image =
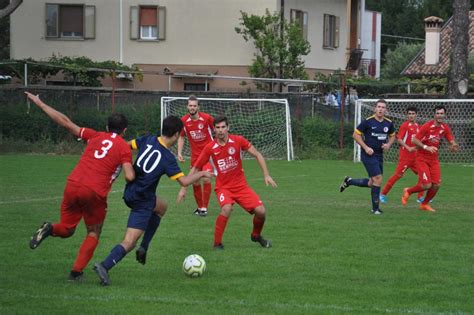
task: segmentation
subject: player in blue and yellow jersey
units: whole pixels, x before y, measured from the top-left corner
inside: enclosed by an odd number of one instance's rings
[[[374,115],[369,117],[358,125],[353,134],[353,138],[361,147],[361,159],[367,171],[369,178],[356,179],[346,176],[340,186],[340,192],[343,192],[347,187],[352,185],[362,187],[371,187],[372,211],[373,214],[382,214],[379,205],[380,188],[382,183],[383,165],[383,153],[389,149],[395,140],[395,129],[391,120],[385,118],[386,109],[387,105],[385,100],[381,99],[375,102]]]
[[[116,245],[105,260],[94,265],[94,270],[100,278],[102,285],[109,285],[108,271],[113,267],[135,247],[138,239],[143,235],[143,239],[136,253],[137,261],[145,265],[147,250],[150,242],[154,235],[167,208],[166,202],[161,198],[156,196],[156,189],[161,177],[166,174],[170,178],[177,181],[182,186],[187,186],[199,180],[203,177],[210,178],[210,173],[202,171],[186,177],[178,166],[176,158],[169,149],[177,140],[183,127],[182,120],[175,116],[170,116],[164,119],[161,136],[157,137],[156,135],[144,136],[130,141],[131,148],[138,151],[134,166],[136,177],[134,181],[126,185],[123,198],[126,204],[131,208],[125,236],[122,242]]]

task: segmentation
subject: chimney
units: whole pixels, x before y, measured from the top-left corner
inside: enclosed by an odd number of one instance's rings
[[[424,19],[425,25],[425,65],[434,65],[438,64],[439,60],[440,48],[440,36],[441,26],[443,22],[443,19],[433,16],[431,16]]]

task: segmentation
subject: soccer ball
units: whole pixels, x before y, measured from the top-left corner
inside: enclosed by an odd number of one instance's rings
[[[200,255],[194,254],[186,257],[183,263],[183,271],[186,275],[190,277],[195,278],[202,276],[204,272],[206,269],[206,262]]]

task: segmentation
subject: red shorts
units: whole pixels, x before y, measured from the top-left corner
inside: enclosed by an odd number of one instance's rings
[[[399,160],[399,161],[396,168],[395,173],[396,174],[400,175],[400,177],[409,169],[411,169],[416,175],[417,173],[416,159],[411,159],[409,160]]]
[[[419,180],[422,184],[434,184],[439,185],[441,182],[441,172],[439,162],[438,160],[428,160],[417,158],[417,165]]]
[[[220,189],[216,188],[215,191],[217,198],[221,208],[227,204],[231,204],[238,203],[242,208],[248,212],[252,211],[259,206],[262,206],[263,204],[258,195],[248,186],[244,186],[244,187],[236,189]]]
[[[92,225],[101,224],[105,221],[107,204],[106,198],[98,195],[91,189],[73,181],[68,181],[65,188],[61,208],[61,218],[60,222],[68,226],[68,228],[75,228],[83,217],[86,225]]]

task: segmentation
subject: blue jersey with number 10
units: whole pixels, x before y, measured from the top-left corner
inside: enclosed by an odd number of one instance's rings
[[[177,163],[176,158],[172,152],[165,146],[161,138],[156,136],[145,136],[132,140],[131,143],[133,149],[138,149],[138,153],[134,165],[134,169],[137,176],[133,182],[127,184],[124,193],[124,198],[127,203],[146,202],[155,202],[156,194],[156,189],[162,175],[165,174],[172,179],[176,179],[184,175]]]

